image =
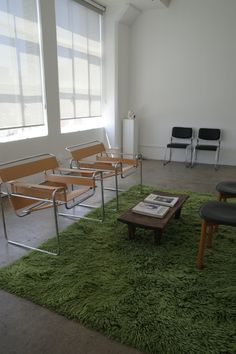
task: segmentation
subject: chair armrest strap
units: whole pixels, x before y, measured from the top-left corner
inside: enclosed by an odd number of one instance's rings
[[[117,157],[107,157],[101,156],[103,157],[97,156],[97,160],[104,163],[115,163],[126,164],[134,166],[137,166],[138,164],[138,160],[134,159],[121,158]]]
[[[82,169],[96,170],[101,172],[112,171],[116,172],[115,171],[119,172],[121,169],[121,165],[115,161],[115,163],[110,161],[101,161],[89,162],[85,161],[81,160],[83,161],[78,161],[78,166],[81,170]]]
[[[11,198],[22,198],[26,197],[34,199],[39,198],[40,200],[44,199],[48,199],[48,200],[52,199],[55,192],[58,193],[65,193],[65,186],[54,186],[37,184],[33,184],[17,182],[16,181],[10,185],[12,190],[10,194]],[[15,208],[21,208],[20,204],[18,202],[18,206]]]
[[[60,172],[64,172],[68,174],[66,175],[70,174],[81,175],[85,177],[85,176],[90,177],[94,177],[98,175],[100,175],[100,171],[93,169],[88,170],[80,169],[76,167],[74,168],[59,168],[58,171]]]
[[[95,179],[93,178],[84,177],[80,176],[79,177],[68,175],[62,175],[52,174],[50,175],[46,175],[44,180],[52,182],[69,184],[84,185],[89,186],[95,188]]]
[[[40,190],[44,191],[43,190],[53,191],[58,190],[56,191],[64,190],[64,187],[62,186],[52,186],[40,184],[36,184],[24,183],[16,181],[13,181],[11,184],[12,188],[24,188],[30,190],[30,189],[33,190],[35,189],[40,191]]]

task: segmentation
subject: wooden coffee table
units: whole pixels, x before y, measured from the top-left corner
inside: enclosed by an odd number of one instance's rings
[[[168,213],[166,214],[164,218],[158,218],[150,216],[143,215],[132,212],[132,208],[131,208],[119,216],[117,220],[124,223],[128,225],[128,234],[130,239],[133,239],[135,236],[136,227],[153,230],[154,232],[154,239],[156,243],[160,243],[163,231],[166,226],[173,217],[177,219],[179,218],[181,213],[181,209],[183,205],[188,198],[188,195],[176,194],[166,192],[156,191],[151,193],[165,196],[169,196],[178,197],[179,199],[175,206],[169,209]]]

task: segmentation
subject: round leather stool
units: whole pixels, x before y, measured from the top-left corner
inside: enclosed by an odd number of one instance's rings
[[[201,236],[200,240],[197,261],[197,268],[202,270],[203,266],[203,261],[205,248],[207,229],[208,227],[208,238],[207,247],[210,248],[212,247],[212,241],[213,231],[216,225],[221,225],[236,226],[236,204],[228,203],[224,203],[217,201],[212,201],[204,203],[200,208],[199,213],[200,217],[203,219],[202,223],[201,232]]]
[[[219,193],[219,201],[223,200],[226,201],[228,197],[229,198],[235,198],[236,196],[236,181],[224,181],[217,184],[216,189]]]

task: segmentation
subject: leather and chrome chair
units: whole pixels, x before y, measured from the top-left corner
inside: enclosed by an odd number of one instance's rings
[[[171,162],[172,154],[172,150],[175,149],[184,149],[185,151],[185,163],[187,167],[191,165],[192,159],[193,139],[193,129],[188,127],[173,127],[171,136],[170,141],[167,145],[165,150],[163,166]],[[169,157],[167,161],[167,152],[169,148]],[[188,155],[190,155],[189,162],[188,159]]]
[[[197,140],[196,144],[194,148],[192,164],[192,168],[193,167],[197,160],[197,155],[199,151],[210,151],[215,152],[215,168],[217,171],[219,160],[220,149],[221,137],[221,130],[216,128],[200,128],[198,132]]]
[[[70,164],[70,168],[76,170],[78,167],[80,170],[95,171],[99,171],[101,174],[103,180],[111,177],[115,179],[115,188],[105,187],[103,186],[104,190],[108,190],[115,191],[116,197],[117,211],[119,206],[118,199],[118,192],[120,191],[118,187],[118,176],[125,178],[130,175],[134,173],[139,169],[140,175],[140,179],[141,191],[142,189],[142,154],[135,155],[123,153],[119,153],[117,150],[111,149],[107,149],[103,143],[99,141],[92,141],[88,142],[66,147],[66,150],[70,152],[71,156]]]
[[[199,245],[197,260],[197,269],[203,269],[203,262],[207,235],[208,233],[207,247],[212,249],[212,242],[213,234],[218,225],[226,225],[236,227],[236,204],[220,202],[218,201],[212,201],[204,203],[200,208],[199,214],[202,219],[201,235]]]
[[[79,205],[95,193],[98,172],[89,172],[77,170],[76,175],[74,174],[74,170],[68,169],[60,168],[57,160],[55,156],[51,154],[40,154],[0,164],[0,204],[2,215],[3,228],[5,237],[8,243],[25,248],[38,251],[52,255],[58,255],[60,252],[60,243],[58,221],[58,215],[65,216],[78,219],[84,216],[62,212],[58,212],[58,207],[63,206],[67,209],[71,209]],[[5,212],[5,205],[2,196],[7,196],[11,206],[18,217],[24,217],[29,215],[34,212],[41,211],[49,208],[53,209],[54,218],[57,240],[57,250],[51,251],[34,247],[9,239],[7,231],[7,222]],[[98,221],[103,221],[104,217],[104,205],[103,188],[102,191],[102,214],[101,219],[91,219]],[[77,187],[72,190],[72,185]]]

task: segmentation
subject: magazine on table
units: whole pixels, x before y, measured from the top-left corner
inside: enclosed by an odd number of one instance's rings
[[[156,204],[161,205],[172,207],[177,203],[179,198],[177,197],[167,196],[154,194],[150,194],[143,200],[146,202],[152,203]]]
[[[132,211],[139,214],[150,216],[158,218],[162,218],[165,216],[169,209],[170,208],[162,205],[159,205],[143,201],[139,203],[133,208],[132,207]]]

